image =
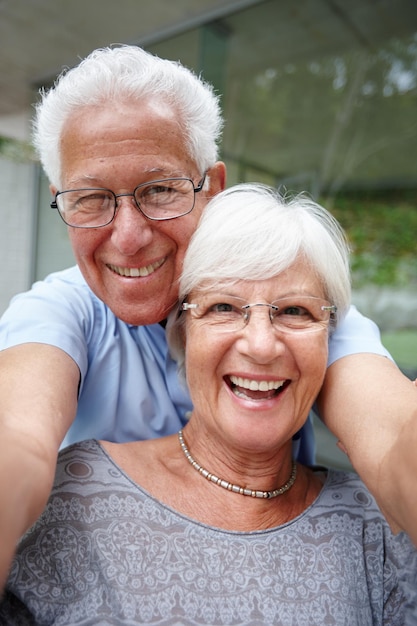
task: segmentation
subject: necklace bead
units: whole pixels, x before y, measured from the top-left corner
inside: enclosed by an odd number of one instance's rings
[[[291,475],[285,484],[278,488],[270,491],[265,491],[253,490],[236,485],[216,476],[201,466],[199,464],[191,455],[185,443],[182,430],[178,431],[178,437],[181,448],[185,456],[194,469],[200,473],[205,478],[211,482],[229,491],[243,495],[256,498],[269,499],[274,498],[283,494],[291,488],[295,482],[297,475],[297,466],[295,461],[293,459]]]

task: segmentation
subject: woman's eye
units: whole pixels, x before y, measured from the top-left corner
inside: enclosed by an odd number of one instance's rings
[[[233,311],[234,309],[233,305],[232,305],[228,303],[218,303],[214,305],[213,305],[210,310],[216,313],[229,312]]]
[[[300,323],[315,320],[315,317],[310,310],[302,306],[298,305],[291,305],[287,306],[275,315],[275,317],[283,319],[283,316],[293,323]]]
[[[308,311],[302,307],[298,306],[288,306],[281,312],[287,315],[298,316],[308,315]]]

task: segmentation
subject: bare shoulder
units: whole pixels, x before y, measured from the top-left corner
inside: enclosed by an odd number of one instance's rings
[[[143,441],[138,441],[123,443],[116,443],[105,441],[100,442],[102,446],[117,465],[136,482],[154,494],[156,484],[161,484],[169,475],[175,467],[178,458],[180,458],[179,449],[176,445],[176,435],[155,439]]]

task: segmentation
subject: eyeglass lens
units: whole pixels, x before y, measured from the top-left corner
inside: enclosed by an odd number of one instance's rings
[[[82,189],[65,191],[57,194],[56,203],[61,216],[68,225],[78,227],[97,227],[109,224],[114,218],[117,208],[117,198],[125,196],[133,196],[139,210],[147,217],[154,220],[167,220],[187,214],[193,209],[195,200],[195,190],[193,180],[180,178],[154,181],[140,185],[135,189],[133,194],[114,194],[111,190],[103,189]]]
[[[184,310],[190,309],[193,317],[211,325],[216,330],[222,332],[236,332],[243,329],[249,322],[254,310],[267,309],[272,326],[278,330],[289,332],[319,330],[328,324],[331,314],[335,312],[336,308],[323,299],[310,296],[294,296],[278,299],[270,304],[264,303],[257,303],[249,304],[240,298],[221,294],[205,295],[198,296],[197,302],[183,305]]]

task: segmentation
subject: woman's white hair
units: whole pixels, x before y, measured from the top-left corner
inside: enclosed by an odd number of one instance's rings
[[[63,126],[72,113],[79,108],[115,102],[137,102],[138,106],[145,100],[152,99],[166,104],[173,108],[183,129],[190,156],[202,173],[214,165],[218,155],[218,146],[223,124],[219,101],[211,86],[178,62],[162,59],[136,46],[124,46],[96,49],[76,67],[62,73],[49,91],[41,91],[41,101],[37,104],[33,127],[33,143],[50,183],[59,189],[62,183],[60,144]]]
[[[198,227],[190,242],[184,261],[179,290],[179,303],[183,302],[191,292],[197,288],[210,289],[222,284],[244,280],[264,280],[280,274],[300,259],[314,272],[323,286],[325,298],[338,308],[331,325],[331,331],[344,316],[349,308],[351,294],[349,260],[349,247],[343,230],[334,217],[325,209],[303,194],[288,199],[275,189],[260,184],[248,183],[235,186],[215,196],[206,206]],[[170,320],[168,335],[171,349],[181,368],[184,360],[183,324],[185,316],[174,313]]]

